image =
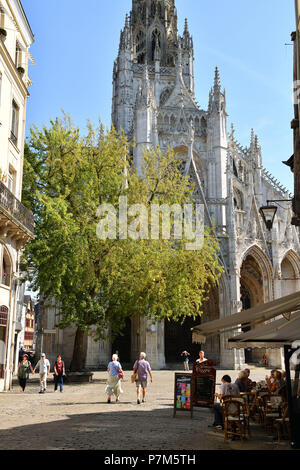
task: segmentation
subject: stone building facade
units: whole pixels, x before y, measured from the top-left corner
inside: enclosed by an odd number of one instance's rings
[[[24,141],[25,131],[26,105],[28,94],[28,87],[32,84],[28,75],[28,62],[30,58],[29,48],[33,41],[33,34],[20,1],[16,0],[0,0],[0,155],[0,391],[9,389],[18,354],[17,347],[17,338],[22,328],[21,321],[17,314],[18,302],[23,291],[19,281],[19,264],[21,250],[25,243],[33,237],[34,224],[32,215],[21,203]]]
[[[186,20],[183,34],[178,36],[177,21],[177,12],[174,0],[133,0],[131,13],[126,18],[124,28],[121,32],[119,51],[113,69],[112,122],[119,132],[122,128],[130,140],[135,139],[136,144],[133,153],[133,160],[138,172],[142,174],[144,148],[159,145],[164,152],[172,147],[181,161],[183,170],[195,184],[194,199],[205,206],[205,221],[207,225],[216,224],[221,246],[220,261],[225,269],[218,288],[211,287],[210,299],[204,306],[203,322],[227,316],[293,292],[300,289],[300,249],[298,228],[291,225],[292,213],[291,203],[283,202],[278,205],[278,212],[272,231],[267,230],[258,210],[269,200],[284,200],[292,198],[287,190],[281,186],[263,166],[261,149],[257,136],[249,128],[249,142],[245,147],[236,140],[234,127],[228,128],[228,108],[225,92],[222,88],[218,68],[212,78],[208,109],[198,106],[194,91],[194,53],[193,40]],[[153,367],[163,368],[171,363],[180,361],[180,352],[184,349],[190,349],[194,360],[201,346],[192,344],[191,328],[200,322],[187,321],[182,325],[171,322],[158,322],[155,326],[149,321],[139,318],[129,319],[124,336],[117,339],[113,345],[96,343],[89,339],[87,366],[97,367],[106,363],[112,352],[119,351],[121,361],[131,363],[141,350],[146,352]],[[215,359],[222,368],[242,368],[246,362],[258,362],[265,351],[233,351],[226,348],[226,335],[212,337],[204,347],[207,358]],[[268,351],[270,365],[281,366],[280,352]]]
[[[124,28],[121,33],[118,57],[114,64],[112,120],[117,130],[123,129],[130,140],[135,139],[134,163],[141,175],[144,149],[159,144],[163,152],[172,147],[183,163],[184,173],[189,174],[195,185],[194,200],[205,205],[206,221],[208,225],[215,223],[220,234],[221,249],[220,262],[224,264],[225,271],[218,289],[211,290],[211,300],[205,307],[202,321],[223,317],[293,292],[300,288],[300,258],[299,233],[296,227],[291,226],[292,212],[291,204],[284,202],[278,204],[278,212],[272,232],[267,230],[258,210],[269,200],[291,200],[291,196],[262,165],[262,151],[254,131],[249,131],[250,143],[245,147],[236,140],[234,127],[228,128],[228,109],[225,92],[222,88],[218,69],[216,69],[213,83],[209,95],[208,109],[201,108],[197,103],[194,91],[194,52],[193,41],[186,19],[183,34],[178,36],[177,23],[177,12],[174,0],[132,0],[132,12],[126,18]],[[189,330],[179,325],[173,325],[173,334],[169,334],[172,327],[168,323],[150,327],[144,324],[144,332],[135,337],[143,329],[132,321],[131,330],[132,352],[143,348],[147,350],[151,360],[159,367],[163,367],[168,359],[168,352],[178,345],[177,356],[184,345],[180,339]],[[222,335],[211,339],[205,346],[206,356],[216,360],[223,367],[242,367],[245,361],[256,363],[264,352],[246,351],[231,351],[226,348],[226,337]],[[276,353],[269,351],[270,364],[280,365],[280,358]]]

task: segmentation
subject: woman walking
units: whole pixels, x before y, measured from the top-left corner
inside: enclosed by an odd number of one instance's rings
[[[21,361],[20,361],[18,365],[18,369],[17,373],[20,387],[21,387],[20,392],[24,393],[26,386],[27,381],[29,377],[29,369],[34,374],[31,364],[28,360],[28,355],[24,354]]]
[[[123,378],[123,374],[122,367],[118,360],[118,357],[115,353],[112,357],[112,361],[108,365],[107,372],[109,373],[109,377],[107,383],[106,390],[105,390],[108,396],[107,403],[111,403],[111,397],[112,395],[116,396],[116,403],[119,402],[119,397],[121,393],[123,393],[121,386],[121,379]]]
[[[60,354],[59,356],[58,354],[57,359],[54,364],[54,379],[55,385],[54,392],[56,392],[58,387],[58,383],[60,386],[60,391],[62,394],[63,390],[63,378],[65,375],[65,366],[64,361],[62,361]]]

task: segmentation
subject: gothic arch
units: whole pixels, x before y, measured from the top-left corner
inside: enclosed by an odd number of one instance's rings
[[[295,274],[295,279],[300,279],[300,258],[298,254],[293,250],[291,249],[286,252],[282,258],[281,264],[282,264],[284,260],[288,260],[292,266]]]
[[[299,290],[300,268],[300,264],[299,257],[293,250],[289,250],[282,259],[280,267],[281,273],[280,281],[281,291],[281,295],[284,296],[291,294]]]
[[[249,255],[254,259],[261,271],[262,275],[263,298],[263,303],[273,300],[273,269],[271,263],[269,259],[259,246],[253,245],[247,249],[242,258],[241,267],[240,269],[242,270],[243,264]]]
[[[256,244],[247,249],[243,256],[240,271],[240,298],[243,310],[247,310],[272,300],[273,298],[273,272],[271,263],[266,255]],[[257,363],[260,361],[265,350],[258,350],[245,349],[245,359],[246,363]],[[249,316],[249,325],[241,329],[245,332],[248,331],[252,328],[251,319]]]

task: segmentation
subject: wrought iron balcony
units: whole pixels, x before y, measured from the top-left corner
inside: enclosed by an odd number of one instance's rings
[[[1,181],[0,184],[0,236],[9,236],[16,240],[17,244],[22,246],[30,239],[34,238],[34,220],[33,215],[12,193]]]

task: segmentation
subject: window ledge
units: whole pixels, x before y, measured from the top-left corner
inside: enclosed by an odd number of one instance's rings
[[[9,141],[17,152],[20,154],[20,150],[16,145],[11,138],[8,139]]]

